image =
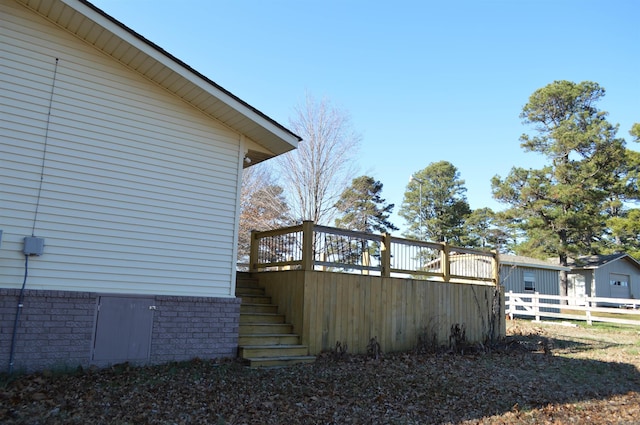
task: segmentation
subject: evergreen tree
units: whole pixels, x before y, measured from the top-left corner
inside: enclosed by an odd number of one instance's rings
[[[640,209],[630,209],[620,216],[611,218],[608,222],[609,227],[611,230],[611,234],[616,243],[611,251],[618,252],[625,252],[636,259],[640,259]]]
[[[462,238],[463,246],[487,249],[492,249],[504,252],[509,239],[509,235],[502,223],[499,215],[489,208],[481,208],[472,211],[466,218],[465,223],[466,231],[464,237]]]
[[[608,234],[607,246],[603,248],[603,253],[618,252],[625,252],[637,259],[640,259],[640,209],[636,208],[629,209],[624,207],[635,202],[637,204],[640,199],[640,152],[627,149],[625,167],[621,171],[618,190],[623,195],[611,200],[612,206],[609,210],[609,218],[607,222]],[[635,123],[630,132],[634,142],[640,142],[640,123]]]
[[[613,197],[620,196],[620,188],[627,185],[619,180],[628,176],[624,140],[616,138],[617,127],[606,121],[607,114],[597,109],[595,105],[604,95],[604,89],[594,82],[575,83],[567,81],[557,81],[533,93],[521,114],[524,123],[533,125],[538,133],[534,136],[524,135],[519,138],[525,151],[542,154],[550,163],[539,170],[518,168],[513,168],[506,178],[502,179],[497,176],[492,179],[493,196],[498,200],[510,205],[507,214],[517,221],[527,238],[527,243],[519,247],[540,257],[553,255],[557,256],[561,265],[566,266],[569,255],[590,254],[594,249],[594,243],[606,232],[606,209]],[[567,290],[566,272],[561,272],[561,294],[566,296]]]
[[[394,207],[394,204],[386,204],[386,201],[381,196],[383,185],[379,182],[368,176],[361,176],[354,179],[349,187],[343,191],[335,206],[342,215],[334,221],[337,227],[369,233],[383,233],[395,230],[399,229],[389,221],[389,217]]]
[[[405,192],[402,206],[399,213],[406,221],[409,227],[406,236],[428,241],[445,241],[455,245],[462,245],[465,233],[465,219],[472,212],[466,200],[466,189],[457,169],[454,165],[446,161],[440,161],[431,164],[413,175]]]

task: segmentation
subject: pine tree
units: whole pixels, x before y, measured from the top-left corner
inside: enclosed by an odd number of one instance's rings
[[[446,161],[440,161],[431,164],[413,175],[406,189],[402,206],[399,213],[406,221],[409,227],[407,236],[416,238],[420,240],[444,241],[457,245],[462,245],[465,234],[465,219],[472,212],[466,199],[466,189],[457,169],[454,165]]]
[[[399,229],[389,221],[389,219],[395,204],[386,204],[386,200],[381,197],[381,192],[383,187],[382,183],[368,176],[361,176],[354,179],[349,187],[343,191],[335,206],[342,216],[335,220],[336,227],[368,233],[383,233],[395,230]]]
[[[521,145],[526,151],[540,154],[547,158],[549,164],[540,169],[513,168],[506,178],[502,179],[497,176],[492,179],[493,197],[511,206],[506,213],[516,220],[528,239],[521,247],[540,256],[557,255],[560,265],[567,266],[569,256],[592,253],[595,248],[595,242],[606,233],[606,209],[611,199],[620,196],[620,188],[627,185],[620,181],[628,176],[624,140],[616,138],[617,127],[606,121],[607,114],[597,109],[595,105],[604,96],[605,90],[593,82],[574,83],[567,81],[557,81],[533,93],[521,114],[524,123],[533,125],[537,133],[533,136],[521,135]],[[561,272],[561,294],[566,296],[567,290],[566,272]]]

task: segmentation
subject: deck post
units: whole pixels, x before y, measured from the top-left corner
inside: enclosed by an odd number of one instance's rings
[[[253,272],[257,271],[258,261],[258,245],[259,245],[257,236],[258,232],[255,230],[251,230],[250,235],[250,249],[249,268],[249,272]]]
[[[388,233],[382,233],[381,250],[381,277],[390,277],[391,259],[391,235]]]
[[[449,253],[450,249],[448,244],[446,242],[442,243],[441,260],[443,276],[444,282],[450,282],[450,258]]]
[[[313,250],[314,246],[313,240],[314,232],[314,221],[303,221],[302,226],[303,241],[302,244],[302,262],[301,267],[303,271],[310,271],[314,270],[314,254]]]
[[[496,286],[500,286],[499,265],[499,254],[497,250],[493,250],[492,263],[492,277],[494,280]]]

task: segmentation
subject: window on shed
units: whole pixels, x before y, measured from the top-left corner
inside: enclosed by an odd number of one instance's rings
[[[531,271],[525,271],[524,274],[524,289],[527,291],[535,291],[535,273]]]
[[[613,274],[610,274],[610,285],[613,286],[624,287],[628,287],[629,277],[630,276],[625,275],[615,274],[611,273]]]

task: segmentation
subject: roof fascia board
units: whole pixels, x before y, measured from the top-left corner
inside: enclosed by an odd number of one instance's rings
[[[599,268],[613,263],[619,260],[626,260],[630,262],[634,266],[640,270],[640,263],[628,254],[623,254],[618,257],[605,263],[601,263],[596,265],[585,265],[571,268],[574,270],[594,270]]]
[[[563,266],[550,264],[549,265],[543,264],[530,263],[511,261],[507,260],[503,262],[501,259],[500,264],[504,265],[520,267],[536,268],[541,269],[545,269],[559,271],[571,271],[571,268]]]
[[[636,261],[634,258],[627,254],[624,254],[619,257],[613,260],[601,265],[605,265],[613,263],[620,260],[626,260],[631,263],[635,267],[640,269],[640,262]]]

